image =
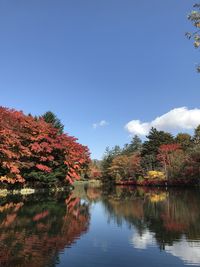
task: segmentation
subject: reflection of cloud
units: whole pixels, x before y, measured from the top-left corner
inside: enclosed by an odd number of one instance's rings
[[[184,238],[180,240],[175,242],[172,246],[167,245],[165,248],[165,251],[170,254],[178,258],[187,264],[198,266],[200,265],[200,241],[196,242],[189,242]],[[147,230],[141,235],[139,235],[136,231],[131,239],[131,243],[135,249],[148,249],[149,246],[156,246],[156,241],[153,234],[149,231]]]
[[[188,264],[198,265],[199,267],[200,263],[200,242],[189,242],[184,239],[183,239],[180,241],[175,243],[171,246],[166,246],[166,252],[167,252],[179,258]]]
[[[133,248],[140,249],[145,249],[149,246],[153,245],[155,242],[153,234],[151,233],[147,230],[144,234],[140,235],[136,232],[134,234],[131,240],[131,244],[135,247]]]

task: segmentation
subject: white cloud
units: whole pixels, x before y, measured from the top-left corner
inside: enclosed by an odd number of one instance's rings
[[[173,109],[159,117],[155,118],[153,121],[149,122],[142,122],[139,120],[133,120],[129,122],[125,125],[125,129],[128,130],[129,133],[133,135],[135,134],[143,136],[147,135],[149,131],[152,127],[156,128],[159,130],[169,131],[184,130],[190,130],[196,128],[200,123],[200,109],[189,109],[186,107],[179,107],[181,108],[177,108]]]
[[[106,121],[105,120],[101,120],[101,121],[93,124],[93,128],[96,129],[100,127],[104,127],[110,124]]]

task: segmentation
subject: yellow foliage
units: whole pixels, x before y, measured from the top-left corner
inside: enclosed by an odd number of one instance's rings
[[[163,172],[159,171],[148,171],[147,176],[144,178],[149,179],[154,179],[165,180],[165,174]]]

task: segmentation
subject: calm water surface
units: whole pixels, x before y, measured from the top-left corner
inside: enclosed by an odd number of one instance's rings
[[[71,195],[59,194],[52,196],[48,194],[24,196],[17,196],[10,198],[0,196],[0,266],[19,267],[41,267],[45,266],[74,267],[121,267],[146,266],[150,267],[163,266],[200,266],[200,190],[163,190],[144,188],[115,188],[107,192],[101,189],[80,187],[73,191]]]

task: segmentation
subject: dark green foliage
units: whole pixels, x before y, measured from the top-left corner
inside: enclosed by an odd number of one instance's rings
[[[143,159],[143,165],[145,169],[149,169],[150,165],[152,169],[154,169],[159,166],[159,161],[158,163],[157,157],[158,151],[161,145],[174,143],[174,139],[172,135],[169,133],[162,131],[158,131],[157,129],[153,128],[150,131],[148,136],[147,137],[148,140],[143,143],[142,151],[141,154]]]
[[[195,130],[194,136],[193,140],[194,144],[199,145],[200,143],[200,124]]]
[[[107,179],[110,178],[109,175],[109,169],[111,166],[113,159],[122,153],[122,151],[120,147],[119,146],[115,146],[115,147],[111,149],[108,146],[106,149],[103,159],[101,163],[101,165],[103,176],[104,177]]]
[[[63,183],[65,179],[67,170],[67,167],[62,165],[61,166],[55,167],[53,171],[54,172],[46,173],[45,173],[41,171],[37,171],[33,170],[26,173],[23,175],[26,177],[27,181],[33,181],[40,182],[40,184],[46,185],[48,184],[49,186],[54,185],[54,186],[58,185],[62,182]]]
[[[155,169],[157,165],[159,165],[157,161],[156,156],[153,154],[145,154],[147,155],[143,155],[141,158],[141,163],[142,167],[145,172],[150,171]]]
[[[60,135],[61,134],[62,134],[64,130],[64,126],[54,113],[50,111],[47,112],[43,115],[42,116],[45,121],[45,122],[50,123],[54,126],[53,127],[57,128]]]
[[[130,143],[131,144],[126,144],[123,149],[122,153],[126,155],[129,155],[137,152],[141,152],[142,148],[142,141],[136,134],[132,139]]]
[[[200,144],[197,144],[195,145],[189,149],[188,154],[188,158],[185,164],[184,169],[185,174],[186,178],[190,179],[191,178],[198,179],[200,183]]]
[[[176,136],[175,141],[175,143],[180,144],[182,149],[185,151],[189,148],[191,147],[192,143],[192,139],[191,135],[190,135],[186,133],[180,133]]]

